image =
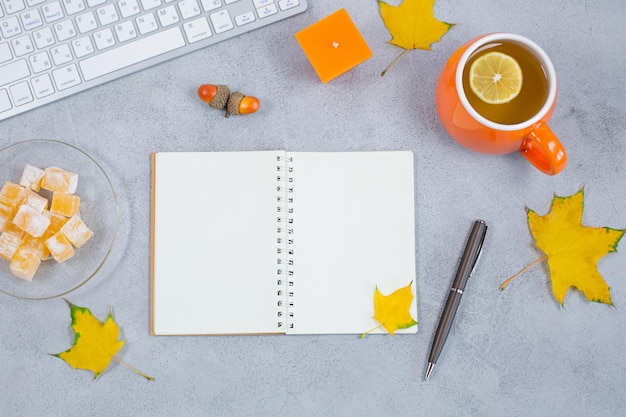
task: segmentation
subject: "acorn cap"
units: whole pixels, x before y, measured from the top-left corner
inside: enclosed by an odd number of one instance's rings
[[[218,110],[223,109],[226,107],[230,94],[229,86],[219,84],[217,86],[217,90],[215,95],[209,104],[210,108],[211,107]]]
[[[231,93],[228,100],[227,107],[227,112],[230,114],[235,115],[239,115],[239,105],[241,101],[245,96],[244,94],[238,91]]]

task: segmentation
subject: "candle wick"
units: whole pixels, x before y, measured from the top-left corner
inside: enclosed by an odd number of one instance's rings
[[[332,45],[334,48],[338,48],[339,47],[339,43],[335,41],[335,42],[332,43]]]

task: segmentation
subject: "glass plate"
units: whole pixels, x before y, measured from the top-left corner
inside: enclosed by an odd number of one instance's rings
[[[54,140],[29,140],[8,146],[0,150],[0,189],[7,180],[18,184],[23,170],[27,164],[43,169],[54,166],[78,174],[78,183],[75,195],[80,197],[79,216],[95,234],[81,248],[75,248],[75,256],[61,263],[57,263],[54,259],[50,258],[42,262],[31,282],[13,276],[9,268],[9,262],[0,257],[0,292],[14,297],[26,299],[47,299],[62,296],[84,285],[101,269],[110,253],[115,239],[118,225],[118,210],[116,196],[110,180],[99,164],[90,156],[76,147]],[[42,190],[39,194],[50,198],[50,192]]]

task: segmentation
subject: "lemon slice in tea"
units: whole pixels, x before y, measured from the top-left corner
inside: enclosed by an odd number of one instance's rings
[[[469,83],[474,94],[483,101],[490,104],[499,104],[506,103],[514,99],[521,91],[523,78],[521,68],[517,61],[512,57],[506,54],[499,52],[488,52],[476,59],[471,65],[469,75]]]

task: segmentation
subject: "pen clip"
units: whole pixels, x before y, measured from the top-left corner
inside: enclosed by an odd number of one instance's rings
[[[474,262],[471,268],[469,275],[472,276],[480,258],[482,254],[482,250],[484,241],[484,238],[480,243],[480,245],[477,251],[477,255],[474,260]]]
[[[484,241],[486,236],[487,226],[482,222],[484,226],[483,230],[482,231],[482,236],[481,236],[479,241],[479,245],[476,252],[476,256],[473,261],[473,264],[470,270],[469,276],[473,275],[475,269],[482,254],[482,252]]]

